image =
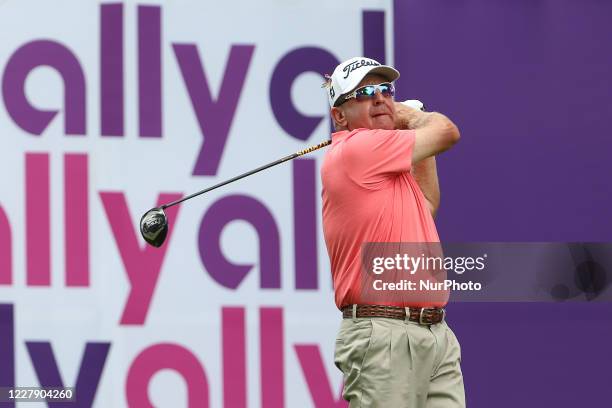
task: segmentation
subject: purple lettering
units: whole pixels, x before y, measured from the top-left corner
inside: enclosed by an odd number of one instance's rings
[[[11,388],[15,387],[15,360],[14,337],[14,317],[12,304],[0,304],[0,387],[7,387]],[[15,404],[10,402],[0,403],[0,407],[5,408],[14,408]]]
[[[100,20],[100,87],[101,131],[102,136],[124,136],[124,81],[123,70],[124,66],[123,57],[123,4],[102,4]]]
[[[77,397],[75,401],[62,403],[56,402],[53,406],[68,408],[83,407],[92,407],[97,389],[110,347],[110,343],[105,343],[87,342],[74,388]],[[65,386],[60,374],[54,355],[52,348],[49,342],[26,342],[27,348],[41,386],[47,388]]]
[[[227,288],[236,289],[254,266],[254,264],[235,264],[226,259],[221,250],[220,239],[222,231],[227,224],[235,220],[242,220],[250,223],[256,229],[259,239],[260,288],[280,288],[281,284],[280,265],[280,247],[278,230],[273,216],[265,206],[254,198],[241,195],[232,195],[223,198],[214,203],[205,214],[200,225],[198,242],[200,257],[206,270],[215,281]]]
[[[311,71],[322,75],[331,72],[339,62],[333,54],[321,48],[313,47],[303,47],[291,51],[282,57],[274,69],[270,85],[270,100],[273,112],[280,126],[291,136],[303,141],[307,140],[318,125],[328,115],[316,116],[304,115],[296,109],[291,98],[291,87],[296,78],[303,73]],[[324,92],[321,92],[321,101],[324,102]]]
[[[140,136],[147,137],[162,137],[162,70],[161,47],[161,8],[157,6],[138,6],[138,80],[139,102],[139,122]]]
[[[316,162],[312,159],[299,159],[293,161],[293,196],[294,218],[294,240],[295,262],[295,283],[296,289],[318,289],[317,242],[316,166]]]
[[[25,94],[25,82],[31,71],[40,66],[48,66],[55,69],[61,76],[64,84],[64,100],[65,134],[70,135],[86,135],[86,101],[85,78],[79,62],[75,55],[65,46],[57,42],[45,40],[39,40],[27,43],[18,49],[10,58],[6,66],[2,82],[2,93],[8,113],[18,126],[25,131],[35,135],[41,135],[58,112],[58,110],[40,110],[31,105]]]
[[[217,171],[246,76],[255,46],[249,45],[232,46],[218,96],[214,99],[204,72],[196,46],[192,44],[173,44],[173,48],[202,134],[204,138],[200,152],[193,171],[193,175],[215,175]]]
[[[385,46],[386,48],[385,37],[385,11],[363,11],[362,14],[363,38],[362,39],[364,56],[376,60],[382,64],[385,64],[386,59]]]

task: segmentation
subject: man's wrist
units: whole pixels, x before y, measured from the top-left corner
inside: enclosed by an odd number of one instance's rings
[[[410,116],[407,121],[407,129],[418,129],[423,127],[427,125],[431,120],[434,113],[432,112],[425,112],[414,110]]]

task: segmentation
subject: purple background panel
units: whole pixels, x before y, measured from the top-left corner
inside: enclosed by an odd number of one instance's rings
[[[455,303],[448,307],[448,321],[460,342],[462,350],[462,365],[466,391],[467,407],[474,408],[554,407],[559,408],[592,407],[608,407],[611,403],[610,393],[612,350],[610,343],[612,336],[612,319],[609,305],[582,303],[553,304],[549,303]]]
[[[612,241],[612,219],[609,208],[612,203],[611,162],[612,140],[609,124],[612,115],[612,28],[608,20],[612,13],[612,3],[592,0],[580,1],[539,1],[527,0],[505,1],[478,0],[466,1],[405,1],[395,1],[394,17],[395,39],[395,63],[403,75],[398,84],[399,98],[420,98],[429,109],[445,113],[457,123],[462,133],[462,140],[451,152],[442,155],[439,161],[443,200],[437,223],[444,241]]]
[[[437,223],[443,241],[612,241],[611,203],[612,143],[608,122],[612,116],[612,51],[612,25],[608,24],[612,11],[612,3],[592,0],[579,1],[485,0],[441,1],[395,0],[394,5],[394,62],[403,75],[398,84],[399,99],[420,98],[428,108],[448,114],[461,128],[462,140],[452,151],[438,158],[443,200]],[[471,408],[609,406],[610,367],[612,363],[612,308],[611,304],[539,303],[466,304],[449,305],[449,321],[461,343],[468,404]]]

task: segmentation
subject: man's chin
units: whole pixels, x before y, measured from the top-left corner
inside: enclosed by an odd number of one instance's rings
[[[372,124],[374,129],[383,129],[390,130],[395,129],[395,125],[393,120],[391,116],[389,115],[380,115],[378,116],[372,117]]]

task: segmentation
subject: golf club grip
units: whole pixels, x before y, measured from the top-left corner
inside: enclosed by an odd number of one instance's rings
[[[319,149],[328,145],[332,143],[331,139],[329,140],[327,140],[319,144],[300,151],[296,153],[297,155],[298,156],[299,156],[310,153],[311,152]]]
[[[261,171],[309,153],[331,144],[331,140],[327,140],[319,144],[302,150],[282,158],[275,161],[234,177],[205,189],[192,194],[170,203],[160,206],[163,209],[173,206],[182,202],[218,188]]]

